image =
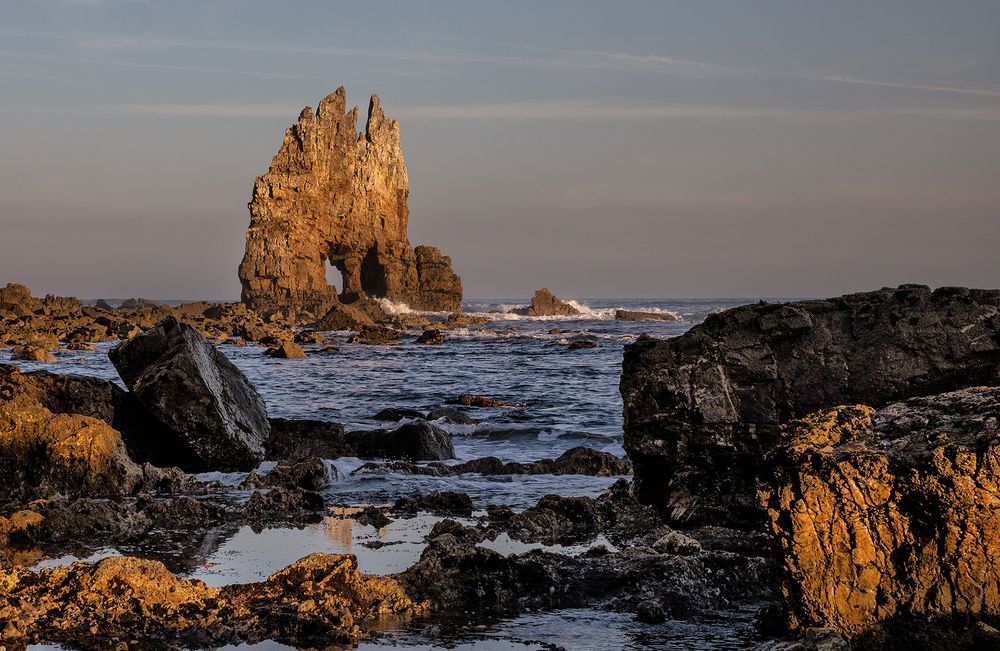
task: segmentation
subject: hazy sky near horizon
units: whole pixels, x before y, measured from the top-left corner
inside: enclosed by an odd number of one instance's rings
[[[25,282],[35,291],[87,297],[236,298],[253,177],[264,172],[299,110],[344,84],[350,103],[362,105],[377,91],[388,114],[399,119],[410,180],[410,241],[438,245],[451,256],[469,297],[524,297],[542,285],[566,297],[819,296],[907,283],[1000,287],[1000,2],[948,1],[592,2],[588,1],[474,2],[341,2],[36,0],[3,2],[0,26],[0,282]]]

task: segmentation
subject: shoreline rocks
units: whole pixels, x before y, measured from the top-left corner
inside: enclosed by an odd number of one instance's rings
[[[21,569],[0,573],[0,627],[5,643],[23,644],[46,640],[99,649],[138,642],[145,648],[173,648],[169,641],[186,646],[215,646],[272,639],[289,644],[304,645],[357,642],[381,620],[406,618],[423,612],[427,607],[409,598],[396,580],[359,573],[354,555],[312,554],[273,574],[263,582],[214,588],[200,581],[178,578],[159,562],[129,557],[113,557],[90,564],[79,562],[67,566],[33,572]]]
[[[634,465],[640,499],[661,509],[674,521],[691,525],[716,522],[760,527],[764,516],[756,500],[756,471],[766,453],[775,448],[781,425],[819,409],[840,404],[860,403],[878,407],[899,399],[980,384],[1000,384],[1000,291],[945,288],[932,291],[922,286],[910,285],[822,300],[742,306],[711,316],[682,335],[666,341],[643,337],[626,347],[620,388],[624,403],[625,448]]]
[[[680,320],[678,316],[669,312],[653,312],[635,311],[619,309],[615,311],[614,319],[618,320],[629,321],[675,321]]]
[[[761,499],[768,512],[770,530],[781,558],[789,627],[793,629],[818,626],[833,629],[852,637],[874,635],[885,623],[903,615],[918,622],[924,615],[1000,618],[1000,414],[1000,388],[973,388],[894,403],[877,411],[862,404],[821,411],[785,426],[782,446],[767,459],[768,476],[761,489]]]

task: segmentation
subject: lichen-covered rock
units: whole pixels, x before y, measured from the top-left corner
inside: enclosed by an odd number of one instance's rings
[[[301,113],[297,123],[286,131],[284,141],[267,174],[256,178],[250,207],[251,221],[246,237],[246,252],[239,269],[244,302],[257,311],[283,310],[294,316],[305,312],[319,318],[338,302],[337,290],[326,281],[326,265],[334,265],[343,275],[342,295],[346,301],[361,296],[383,297],[406,303],[415,309],[461,311],[461,280],[451,271],[451,260],[432,247],[412,248],[407,237],[409,179],[400,146],[399,123],[386,117],[377,96],[371,98],[364,134],[357,134],[358,108],[346,111],[346,93],[342,87],[322,100],[315,112],[307,106]]]
[[[85,648],[114,648],[124,642],[128,647],[165,649],[215,647],[227,644],[272,639],[289,644],[308,645],[356,642],[382,618],[400,619],[424,611],[424,605],[413,602],[394,579],[359,574],[355,557],[344,555],[312,554],[276,573],[263,582],[214,588],[200,581],[179,578],[159,562],[129,557],[112,557],[93,564],[81,563],[33,572],[20,568],[0,573],[0,629],[4,643],[19,645],[43,640],[67,643]]]
[[[514,309],[514,313],[526,316],[570,316],[580,314],[579,310],[567,303],[558,299],[548,288],[543,288],[536,291],[529,306],[525,308]]]
[[[183,468],[195,470],[250,470],[265,458],[264,446],[271,433],[264,401],[242,372],[192,327],[169,317],[153,328],[110,350],[109,355],[124,382],[142,405],[172,436]]]
[[[1000,388],[974,388],[895,403],[876,411],[868,406],[852,406],[817,412],[786,427],[781,447],[768,458],[768,472],[761,494],[784,569],[784,590],[791,627],[823,626],[854,636],[871,633],[889,621],[912,616],[918,623],[930,615],[1000,618]]]
[[[27,500],[56,494],[71,495],[115,496],[129,494],[141,486],[145,480],[143,470],[130,459],[119,433],[104,421],[88,416],[72,414],[55,414],[38,401],[35,388],[14,366],[0,365],[0,483],[5,489],[0,501]]]
[[[982,384],[1000,384],[1000,291],[947,288],[932,291],[922,286],[904,286],[822,300],[750,305],[715,314],[679,337],[662,341],[645,337],[626,347],[621,384],[624,407],[625,448],[634,464],[637,489],[641,499],[664,510],[673,520],[688,523],[764,523],[754,490],[759,461],[776,443],[781,424],[823,408],[856,403],[879,407],[900,399]]]

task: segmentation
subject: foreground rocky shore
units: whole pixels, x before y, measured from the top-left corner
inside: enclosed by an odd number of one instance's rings
[[[269,639],[300,646],[352,643],[395,621],[512,615],[529,609],[586,607],[626,613],[647,624],[755,611],[758,636],[745,643],[775,649],[993,648],[1000,643],[1000,427],[1000,292],[908,286],[820,301],[746,306],[718,314],[673,340],[642,338],[626,348],[622,379],[628,460],[585,448],[525,465],[486,458],[454,464],[451,437],[438,423],[467,422],[469,405],[494,404],[482,396],[468,396],[426,414],[385,409],[385,428],[351,432],[334,422],[275,419],[246,377],[210,343],[249,325],[289,333],[287,341],[324,334],[289,323],[282,327],[232,305],[191,317],[167,307],[86,308],[62,299],[17,299],[32,312],[4,319],[10,337],[52,337],[111,314],[136,325],[109,354],[128,390],[103,380],[0,366],[0,485],[10,488],[0,499],[0,633],[8,650],[43,640],[85,649],[201,648]],[[366,576],[349,555],[313,554],[256,583],[215,587],[184,577],[204,557],[190,551],[203,544],[204,532],[273,525],[297,527],[333,516],[377,526],[423,513],[436,515],[418,562],[389,577]],[[337,470],[327,460],[346,456],[370,459],[357,473],[387,470],[437,478],[469,473],[625,476],[598,498],[549,495],[522,512],[444,491],[413,495],[390,505],[359,505],[345,512],[325,491]],[[40,559],[110,547],[143,554],[32,570]],[[247,472],[239,495],[192,472],[223,470]],[[550,547],[506,555],[489,546],[502,538]],[[166,548],[175,552],[168,566],[149,557]]]

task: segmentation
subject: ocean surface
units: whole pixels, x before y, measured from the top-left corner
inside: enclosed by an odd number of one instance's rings
[[[622,406],[618,388],[624,346],[644,333],[663,338],[679,335],[709,314],[757,299],[583,299],[573,302],[583,314],[572,317],[520,317],[509,312],[527,301],[466,300],[464,311],[490,318],[490,323],[447,332],[443,346],[416,344],[412,335],[396,345],[372,346],[346,343],[348,332],[329,333],[340,352],[314,355],[301,361],[266,358],[258,346],[223,345],[219,347],[247,376],[265,398],[271,416],[330,420],[343,423],[348,430],[392,426],[372,420],[376,412],[391,406],[429,411],[466,392],[500,399],[514,406],[505,408],[460,408],[481,423],[442,426],[453,434],[458,462],[488,456],[524,463],[556,456],[580,444],[622,456]],[[398,572],[415,562],[424,546],[423,539],[438,518],[427,516],[398,520],[378,531],[341,516],[362,505],[392,503],[399,497],[435,490],[466,491],[480,511],[490,504],[506,504],[520,511],[547,494],[599,496],[615,479],[575,476],[483,476],[471,474],[439,478],[380,472],[355,472],[363,462],[343,457],[332,462],[341,477],[327,488],[327,501],[341,506],[322,522],[305,527],[206,533],[195,569],[182,572],[215,585],[256,581],[311,552],[354,553],[363,571],[382,574]],[[514,619],[449,626],[437,619],[382,632],[376,641],[358,647],[525,649],[610,649],[671,648],[744,649],[751,632],[752,613],[727,613],[716,621],[670,621],[658,626],[637,624],[631,615],[580,609],[525,614]],[[60,351],[54,364],[19,363],[23,370],[39,368],[119,380],[107,357],[108,343],[91,352]],[[673,313],[679,320],[630,322],[614,319],[615,309]],[[170,551],[139,548],[95,550],[89,558],[125,553],[154,556],[170,564]],[[505,554],[535,548],[502,537],[488,545]],[[235,488],[245,474],[204,474],[232,486],[234,500],[242,497]],[[596,340],[597,348],[569,350],[568,343],[579,336]],[[288,649],[271,642],[238,649]],[[407,312],[406,306],[384,303],[391,312]],[[589,546],[555,549],[568,553],[581,553]],[[46,566],[73,561],[69,557],[45,561]],[[0,361],[9,358],[9,350],[0,349]],[[307,353],[321,346],[305,346]]]

